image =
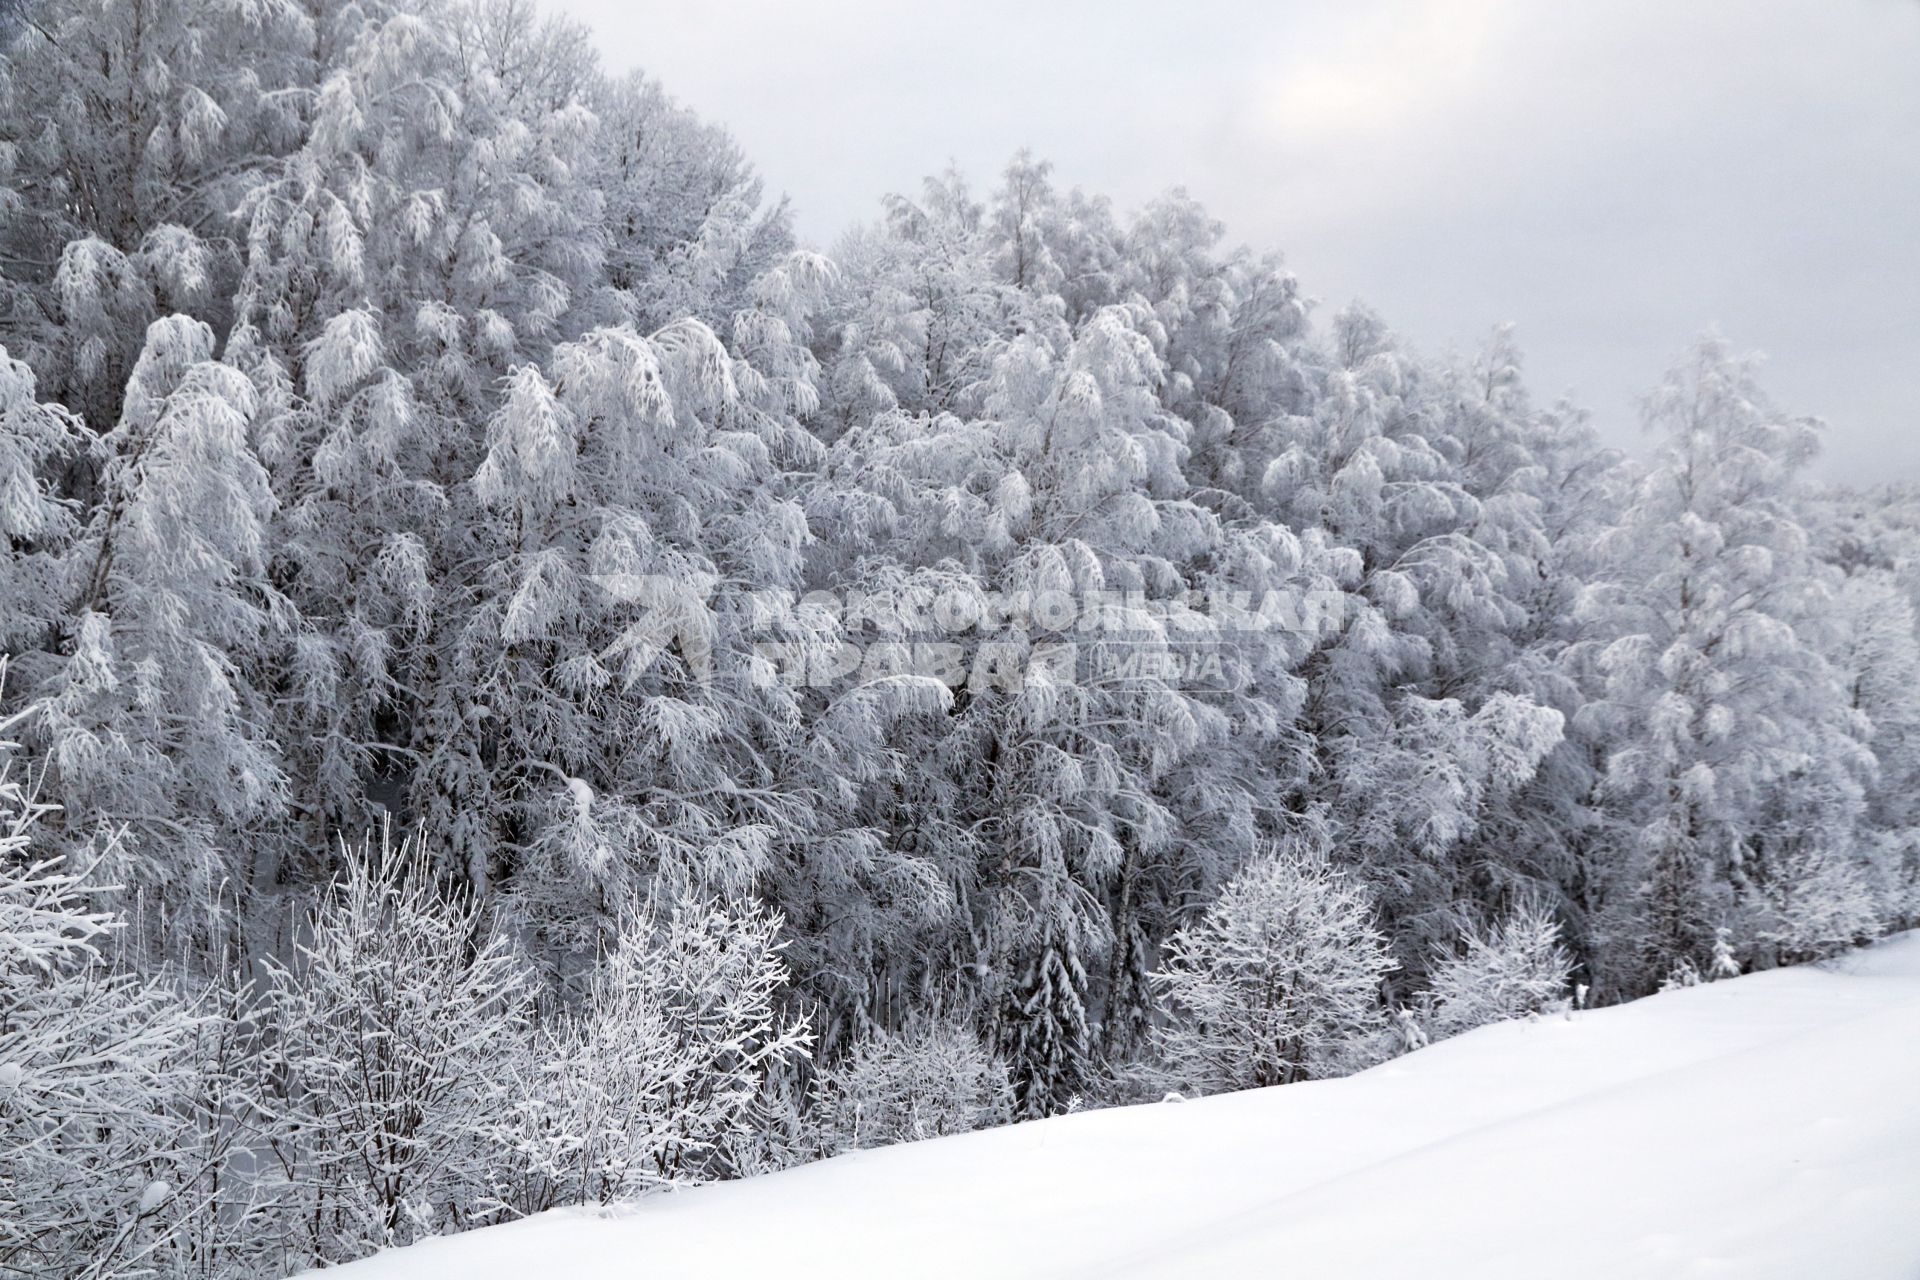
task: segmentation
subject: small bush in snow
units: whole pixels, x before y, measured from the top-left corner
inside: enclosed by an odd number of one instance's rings
[[[1527,904],[1484,934],[1468,932],[1461,954],[1440,958],[1431,969],[1430,986],[1436,1030],[1443,1035],[1455,1034],[1485,1024],[1538,1012],[1566,997],[1573,960],[1560,941],[1560,924],[1543,907]]]
[[[1800,850],[1785,859],[1781,871],[1766,882],[1749,908],[1748,935],[1767,952],[1763,958],[1780,963],[1795,963],[1829,957],[1877,936],[1883,930],[1874,892],[1860,862],[1822,848]]]
[[[927,1021],[898,1032],[878,1031],[860,1042],[848,1059],[819,1078],[815,1093],[825,1145],[835,1151],[884,1145],[963,1132],[1005,1122],[1010,1117],[1010,1091],[1006,1067],[971,1029],[955,1023]]]
[[[1378,984],[1394,966],[1371,922],[1372,906],[1363,891],[1328,866],[1324,854],[1306,849],[1270,853],[1239,873],[1200,921],[1169,939],[1165,966],[1152,976],[1169,1022],[1156,1034],[1162,1058],[1173,1079],[1210,1092],[1286,1083],[1323,1073],[1346,1044],[1379,1031],[1386,1018]]]
[[[781,1016],[776,1001],[789,976],[781,954],[779,917],[751,907],[730,907],[696,901],[680,906],[662,919],[650,912],[627,923],[617,946],[603,959],[582,1011],[557,1017],[538,1037],[513,1104],[515,1133],[498,1200],[519,1213],[580,1201],[606,1203],[670,1183],[701,1180],[733,1173],[732,1147],[753,1144],[750,1129],[763,1104],[769,1071],[806,1051],[810,1036],[804,1022]]]
[[[164,1250],[181,1207],[174,1194],[191,1140],[185,1112],[194,1091],[197,1017],[167,974],[144,979],[115,971],[102,952],[121,921],[91,901],[104,890],[62,860],[35,858],[31,830],[51,808],[35,803],[8,767],[9,744],[0,743],[0,1273],[51,1277],[138,1273]]]
[[[1732,941],[1732,929],[1723,925],[1716,929],[1711,962],[1708,975],[1710,981],[1739,976],[1741,970]]]
[[[531,999],[526,969],[471,894],[443,892],[432,875],[430,858],[383,838],[347,852],[341,881],[310,912],[292,964],[268,962],[265,1001],[284,1083],[283,1154],[302,1202],[294,1220],[305,1224],[315,1258],[337,1262],[463,1224],[487,1185],[511,1102],[508,1069],[525,1042]]]
[[[1663,993],[1681,990],[1701,985],[1702,979],[1697,967],[1689,960],[1683,957],[1673,964],[1658,990]]]

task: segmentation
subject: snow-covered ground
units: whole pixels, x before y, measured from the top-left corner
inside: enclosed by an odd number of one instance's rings
[[[1109,1110],[848,1156],[766,1177],[655,1197],[611,1215],[566,1211],[400,1250],[327,1274],[343,1280],[612,1280],[630,1277],[1340,1277],[1543,1277],[1912,1280],[1920,1276],[1920,937],[1904,936],[1829,965],[1771,972],[1562,1018],[1487,1027],[1350,1078],[1192,1101]]]

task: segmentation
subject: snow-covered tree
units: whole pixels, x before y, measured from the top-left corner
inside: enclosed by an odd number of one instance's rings
[[[1693,351],[1647,404],[1648,423],[1665,437],[1661,452],[1605,548],[1613,566],[1582,605],[1602,633],[1595,658],[1605,695],[1585,712],[1607,742],[1606,789],[1622,820],[1607,958],[1611,985],[1643,986],[1684,959],[1697,969],[1707,962],[1714,929],[1748,894],[1848,855],[1863,773],[1872,763],[1831,667],[1814,638],[1827,593],[1794,502],[1795,476],[1816,448],[1816,424],[1775,411],[1756,384],[1752,361],[1735,358],[1723,341],[1708,338]],[[1636,973],[1627,953],[1638,947],[1644,965]]]
[[[1865,726],[1866,744],[1873,754],[1874,768],[1866,777],[1853,847],[1846,851],[1872,891],[1878,920],[1897,928],[1920,916],[1920,792],[1920,623],[1911,589],[1902,586],[1898,570],[1888,565],[1858,565],[1837,585],[1825,638],[1827,654],[1853,713]]]
[[[1061,868],[1040,871],[1051,889],[1043,889],[1032,902],[1034,936],[1025,943],[1026,968],[1008,988],[1007,1055],[1011,1062],[1014,1094],[1019,1113],[1023,1118],[1039,1118],[1065,1110],[1082,1097],[1092,1083],[1094,1045],[1086,1004],[1089,983],[1077,934],[1083,927],[1077,909],[1058,900],[1076,892]]]
[[[211,0],[42,0],[0,54],[0,261],[0,325],[22,338],[15,352],[34,363],[43,391],[95,423],[113,423],[149,322],[183,312],[224,331],[232,312],[241,230],[233,215],[247,189],[300,143],[316,55],[324,49],[335,4],[235,3]]]
[[[1152,976],[1169,1022],[1157,1034],[1166,1069],[1177,1080],[1209,1092],[1284,1084],[1318,1075],[1345,1045],[1386,1025],[1379,983],[1394,967],[1373,924],[1373,909],[1364,889],[1329,867],[1323,850],[1303,841],[1264,855],[1231,882],[1201,920],[1170,938],[1164,965]]]
[[[18,670],[35,694],[23,730],[56,776],[72,848],[114,834],[106,853],[108,874],[130,894],[129,909],[143,929],[185,938],[204,933],[252,873],[248,846],[272,842],[240,837],[279,816],[287,797],[267,702],[268,664],[293,621],[267,576],[268,530],[275,503],[249,439],[257,402],[251,382],[212,356],[213,334],[199,321],[177,316],[154,322],[131,380],[121,421],[101,442],[109,457],[100,479],[101,502],[65,554],[74,571],[57,650],[24,656]]]
[[[454,803],[452,784],[437,788],[423,808],[429,826],[452,830],[471,878],[484,885],[493,860],[534,869],[522,895],[560,939],[583,923],[610,927],[654,892],[743,894],[768,864],[772,833],[802,834],[807,800],[773,798],[768,756],[797,717],[788,686],[755,680],[746,610],[712,607],[708,599],[722,582],[792,595],[805,528],[797,509],[769,490],[776,462],[799,448],[790,420],[748,405],[740,381],[757,370],[729,353],[713,330],[691,319],[644,337],[627,328],[599,330],[555,350],[551,377],[527,366],[516,371],[471,490],[492,519],[486,546],[496,556],[444,669],[455,692],[484,696],[496,765],[480,779],[492,802],[493,830]],[[427,762],[426,780],[470,777],[472,741],[447,741]]]
[[[6,571],[0,580],[0,643],[8,652],[45,643],[47,633],[58,628],[64,601],[71,591],[72,565],[62,554],[79,528],[75,504],[60,499],[60,478],[81,456],[86,444],[80,423],[62,405],[40,402],[34,370],[0,347],[0,547],[6,552]]]
[[[1250,498],[1304,536],[1319,593],[1338,607],[1299,665],[1307,690],[1299,728],[1312,742],[1313,761],[1300,787],[1302,803],[1324,806],[1339,836],[1340,857],[1373,887],[1395,955],[1413,982],[1434,949],[1451,941],[1469,921],[1474,898],[1498,899],[1494,860],[1474,861],[1481,835],[1558,744],[1565,720],[1544,679],[1517,660],[1546,539],[1538,507],[1519,486],[1530,454],[1518,441],[1533,425],[1512,371],[1512,352],[1496,343],[1477,376],[1434,368],[1408,354],[1373,312],[1356,305],[1333,318],[1327,350],[1299,354],[1292,367],[1314,387],[1303,412],[1279,419],[1248,445],[1265,463]]]

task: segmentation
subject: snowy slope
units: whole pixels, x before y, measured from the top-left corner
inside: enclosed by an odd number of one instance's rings
[[[758,1179],[659,1196],[611,1216],[568,1211],[403,1249],[327,1274],[340,1280],[510,1280],[696,1276],[1135,1277],[1196,1276],[1385,1277],[1692,1277],[1915,1280],[1920,1274],[1920,936],[1903,936],[1829,966],[1771,972],[1574,1016],[1485,1028],[1348,1079],[1075,1116],[844,1157]]]

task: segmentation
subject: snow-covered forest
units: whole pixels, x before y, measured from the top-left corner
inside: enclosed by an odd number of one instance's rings
[[[1177,190],[1129,214],[1021,152],[997,175],[942,174],[816,253],[723,130],[677,106],[656,81],[600,72],[587,35],[520,0],[26,0],[0,20],[0,1272],[30,1276],[274,1276],[553,1207],[770,1170],[840,1151],[1146,1098],[1339,1076],[1487,1022],[1827,957],[1920,915],[1920,491],[1822,491],[1805,477],[1821,427],[1770,402],[1754,361],[1715,335],[1648,375],[1646,455],[1601,449],[1580,407],[1531,398],[1511,333],[1462,358],[1424,355],[1361,304],[1334,310]]]

